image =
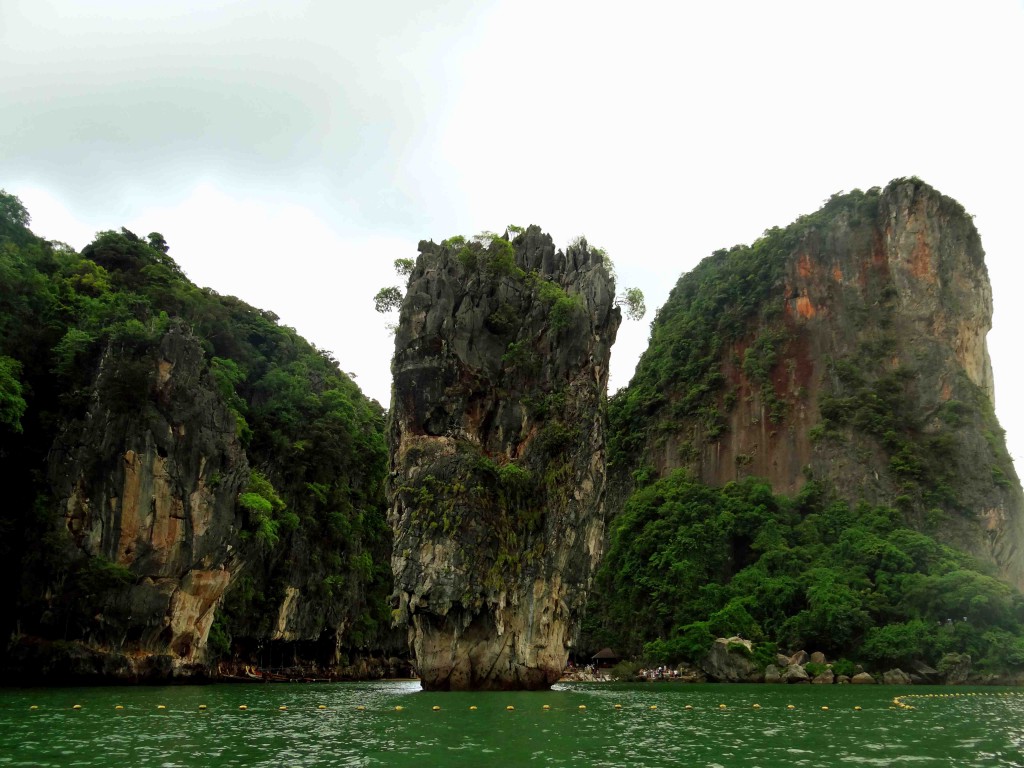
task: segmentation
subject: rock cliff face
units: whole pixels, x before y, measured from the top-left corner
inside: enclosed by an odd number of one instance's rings
[[[98,601],[92,621],[83,634],[98,645],[114,646],[135,656],[170,655],[172,667],[198,664],[218,604],[240,563],[237,559],[239,522],[234,503],[250,469],[237,439],[235,417],[223,404],[204,366],[201,345],[179,326],[172,326],[156,348],[131,349],[129,344],[110,345],[101,364],[90,407],[84,419],[69,426],[51,452],[50,471],[54,491],[64,512],[64,532],[69,562],[86,555],[107,566],[109,578],[129,580],[121,589],[97,591],[86,598]]]
[[[749,475],[768,478],[776,492],[795,493],[810,479],[823,481],[845,498],[894,505],[918,528],[994,564],[1004,579],[1024,588],[1024,506],[1019,483],[994,416],[994,384],[985,339],[991,324],[992,296],[979,238],[970,216],[956,203],[917,179],[893,181],[886,189],[833,197],[822,210],[783,229],[771,230],[753,246],[718,252],[682,278],[652,328],[652,343],[630,388],[643,395],[618,413],[619,427],[657,476],[684,465],[706,482],[718,485]],[[692,361],[692,347],[712,363],[707,371],[690,362],[689,390],[681,390],[672,379],[673,361]],[[692,333],[691,311],[714,312],[717,324],[713,343]]]
[[[406,627],[425,689],[499,689],[548,687],[559,678],[602,544],[604,520],[605,459],[604,408],[609,354],[621,316],[614,304],[614,285],[599,256],[582,241],[561,252],[534,226],[511,241],[423,243],[401,309],[393,364],[394,384],[390,426],[390,520],[394,531],[395,619]]]

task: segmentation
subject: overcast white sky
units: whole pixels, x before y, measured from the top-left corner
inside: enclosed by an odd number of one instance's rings
[[[581,233],[613,255],[621,285],[642,287],[651,310],[645,322],[624,324],[612,357],[612,389],[626,385],[647,340],[649,320],[679,276],[716,248],[751,242],[765,229],[811,212],[835,191],[884,185],[893,177],[917,175],[964,204],[981,232],[997,308],[989,343],[995,370],[998,410],[1014,456],[1024,456],[1024,406],[1017,403],[1024,376],[1018,337],[1024,324],[1020,222],[1024,208],[1021,106],[1024,92],[1024,2],[1020,0],[927,0],[646,2],[295,0],[0,0],[0,185],[23,199],[37,234],[82,247],[102,228],[164,233],[173,255],[193,281],[273,311],[318,346],[331,350],[369,395],[388,405],[393,339],[372,307],[372,294],[393,280],[392,260],[416,255],[417,241],[537,223],[563,245]]]

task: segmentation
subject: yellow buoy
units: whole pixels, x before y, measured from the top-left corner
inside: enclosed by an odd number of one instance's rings
[[[395,711],[403,711],[404,708],[400,705],[396,705],[398,706],[395,706]]]
[[[509,705],[505,707],[507,711],[514,711],[515,707],[511,705]]]
[[[616,704],[615,703],[614,708],[618,710],[622,708],[621,704]]]
[[[365,709],[366,709],[364,705],[359,705],[355,707],[356,711],[365,711]]]
[[[123,705],[115,705],[115,710],[122,710],[124,709]]]
[[[199,710],[205,710],[207,709],[207,705],[203,704],[198,705],[198,707]]]
[[[278,707],[279,711],[287,711],[287,706],[283,705],[282,705]]]
[[[859,706],[855,706],[854,709],[856,711],[860,711],[863,709]]]
[[[477,706],[473,705],[472,705],[468,708],[472,711],[476,711],[477,710]],[[435,709],[439,709],[439,707],[435,707]]]
[[[578,706],[579,711],[580,710],[585,710],[587,709],[586,705],[582,705],[582,704]]]
[[[321,710],[326,710],[328,706],[320,704],[322,705],[318,705],[318,709]]]
[[[438,705],[434,705],[432,708],[433,711],[438,711],[442,708]]]
[[[757,703],[754,703],[752,706],[753,709],[760,709],[761,707],[761,705]]]
[[[544,710],[550,710],[550,705],[545,704],[542,708]]]
[[[155,707],[159,710],[161,710],[166,709],[166,705],[160,704]]]
[[[822,706],[821,709],[823,711],[828,711],[829,709],[829,707],[827,706]]]
[[[77,710],[81,709],[82,707],[82,705],[78,704],[76,704],[72,706],[72,709]]]
[[[719,709],[726,709],[727,707],[727,705],[723,703],[721,704],[719,704]]]
[[[795,708],[795,706],[791,704],[787,705],[787,707],[788,710],[794,710]]]
[[[36,710],[39,708],[38,705],[32,705],[28,708],[31,710]]]
[[[248,709],[247,705],[242,704],[244,705],[239,705],[239,710],[246,710]]]
[[[648,708],[651,710],[657,710],[657,705],[652,705]]]
[[[684,709],[688,710],[692,710],[693,709],[692,705],[686,704],[688,705],[685,705]]]

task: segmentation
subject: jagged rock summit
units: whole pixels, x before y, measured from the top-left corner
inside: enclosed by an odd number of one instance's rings
[[[602,545],[604,525],[605,461],[604,407],[610,351],[620,320],[611,277],[602,256],[581,239],[562,252],[534,225],[513,237],[423,243],[402,304],[393,365],[394,384],[389,433],[390,447],[389,515],[394,532],[395,620],[406,626],[424,689],[544,689],[559,679]]]

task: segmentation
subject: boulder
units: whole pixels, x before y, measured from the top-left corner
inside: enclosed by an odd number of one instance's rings
[[[782,674],[783,681],[787,683],[810,683],[810,678],[804,667],[798,664],[789,664]]]
[[[789,658],[787,666],[792,665],[799,665],[801,666],[805,664],[809,661],[809,656],[807,652],[802,650],[795,653]]]
[[[908,685],[912,684],[911,677],[900,669],[896,668],[884,672],[882,676],[882,682],[886,685]]]
[[[782,671],[776,664],[771,664],[766,667],[764,674],[764,682],[767,683],[775,684],[784,682],[782,678]]]
[[[733,638],[718,638],[705,658],[700,665],[709,678],[718,682],[761,682],[765,677],[751,658],[752,642],[735,637]]]
[[[944,678],[945,685],[961,685],[966,683],[971,672],[972,660],[970,655],[964,654],[949,653],[943,656],[938,665],[938,671]]]
[[[921,660],[915,660],[909,664],[910,675],[916,684],[936,684],[941,683],[942,678],[938,671]]]
[[[876,682],[874,678],[867,672],[861,672],[854,675],[850,680],[850,684],[875,684]]]
[[[825,654],[819,651],[815,651],[810,656],[810,662],[818,664],[823,664],[827,663]]]
[[[827,669],[814,677],[811,682],[814,684],[833,684],[835,680],[835,675],[831,669]]]
[[[836,684],[848,684],[851,682],[851,678],[846,675],[840,675],[836,677]]]

